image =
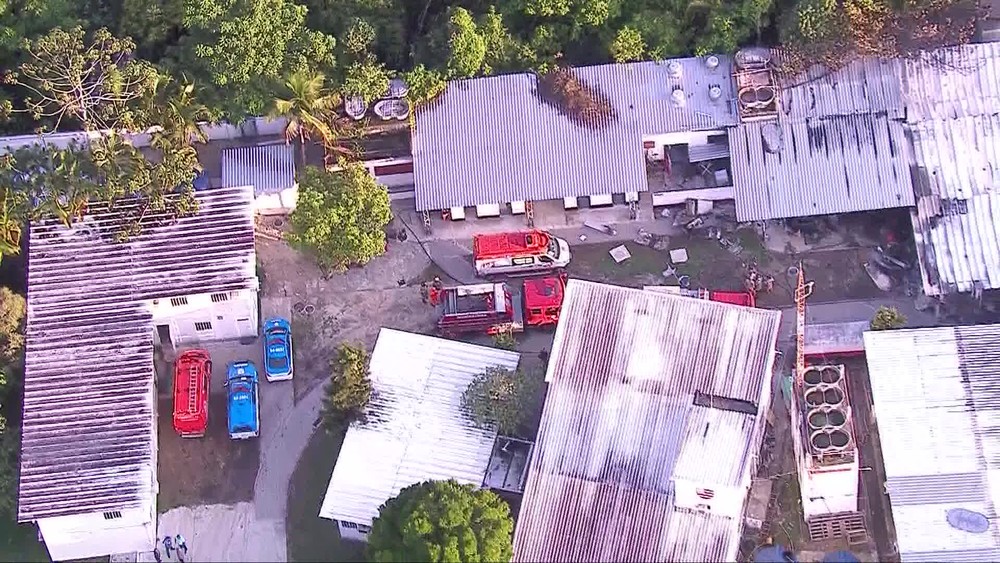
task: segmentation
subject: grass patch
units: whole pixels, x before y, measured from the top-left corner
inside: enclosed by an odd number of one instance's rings
[[[298,562],[343,562],[364,561],[365,543],[341,540],[337,526],[331,521],[318,516],[332,470],[336,462],[346,430],[330,433],[317,427],[297,464],[289,485],[288,514],[286,521],[287,549],[289,561]]]
[[[796,474],[783,475],[775,480],[774,487],[778,488],[777,506],[773,513],[775,520],[771,526],[771,534],[775,542],[794,550],[801,549],[804,542],[803,533],[803,517],[801,505],[801,496]]]
[[[572,276],[597,281],[610,281],[630,285],[642,285],[650,283],[652,277],[661,278],[661,272],[665,269],[668,259],[667,253],[630,242],[624,242],[632,257],[618,265],[608,252],[621,243],[608,243],[581,245],[573,245],[573,256],[569,269]]]
[[[769,264],[771,257],[756,229],[741,229],[736,232],[734,237],[743,248],[743,255],[748,258],[752,256],[756,259],[758,265],[762,267]]]
[[[49,557],[44,545],[37,538],[37,528],[32,524],[18,524],[13,522],[13,516],[0,530],[0,555],[3,561],[17,562],[48,561]]]

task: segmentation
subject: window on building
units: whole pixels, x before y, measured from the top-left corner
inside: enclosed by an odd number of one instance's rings
[[[108,520],[119,519],[123,517],[121,511],[110,511],[103,513],[104,519]]]
[[[179,306],[183,306],[188,304],[188,300],[187,297],[176,297],[170,299],[171,305],[176,307]]]
[[[216,293],[211,295],[211,301],[214,303],[224,302],[229,300],[229,296],[228,293]]]
[[[343,521],[340,521],[341,525],[341,527],[351,529],[358,529],[358,524],[351,522],[345,521],[341,520]]]
[[[195,327],[196,331],[208,331],[212,330],[211,322],[196,322]]]
[[[366,525],[358,525],[358,531],[365,534],[370,533],[371,529],[371,527]]]

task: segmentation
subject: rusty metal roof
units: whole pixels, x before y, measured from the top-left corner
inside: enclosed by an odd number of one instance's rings
[[[717,66],[708,66],[706,57],[573,68],[578,79],[607,98],[617,115],[605,128],[580,126],[538,96],[536,75],[527,73],[487,77],[451,82],[442,97],[416,110],[413,147],[416,205],[419,211],[464,206],[647,190],[642,135],[722,129],[737,122],[733,102],[732,62],[729,56],[716,56]],[[671,100],[673,88],[680,88],[686,95],[683,108]],[[720,87],[720,99],[710,99],[710,86]],[[678,62],[681,71],[670,74],[669,63]]]
[[[739,541],[740,519],[708,512],[675,508],[674,480],[706,480],[724,487],[749,487],[751,471],[750,456],[759,449],[771,392],[771,370],[781,313],[571,279],[568,286],[547,372],[548,392],[515,533],[514,561],[734,561]],[[696,398],[696,393],[714,396],[718,401],[740,403],[743,412],[704,407]]]
[[[32,521],[40,518],[154,506],[156,399],[153,364],[153,323],[149,303],[154,299],[257,288],[251,186],[197,192],[199,211],[196,215],[148,229],[124,244],[114,242],[110,223],[131,202],[118,203],[115,211],[94,205],[87,216],[69,229],[52,220],[31,224],[29,237],[24,412],[18,504],[18,521]]]

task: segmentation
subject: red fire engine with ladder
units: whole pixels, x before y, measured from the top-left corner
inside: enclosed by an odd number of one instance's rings
[[[504,332],[521,332],[528,326],[540,327],[553,326],[558,323],[566,282],[566,274],[555,276],[527,278],[500,282],[455,286],[442,289],[438,306],[441,312],[438,324],[440,332],[447,336],[473,332],[492,334]]]
[[[203,437],[207,427],[208,420],[211,361],[207,350],[186,350],[175,361],[173,397],[174,401],[173,422],[175,431],[182,437]]]

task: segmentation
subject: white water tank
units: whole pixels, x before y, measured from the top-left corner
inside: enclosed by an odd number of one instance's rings
[[[705,62],[707,69],[713,70],[718,67],[720,62],[718,57],[714,55],[709,55],[711,56],[706,57]]]
[[[722,94],[722,88],[718,85],[711,85],[709,88],[709,96],[712,101],[717,101],[721,98]]]
[[[683,107],[686,103],[686,96],[683,89],[677,88],[672,91],[671,95],[671,99],[674,105],[678,107]]]

